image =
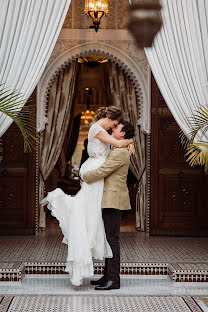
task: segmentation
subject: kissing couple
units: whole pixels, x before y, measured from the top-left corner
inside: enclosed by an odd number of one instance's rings
[[[74,196],[68,195],[58,188],[48,194],[41,202],[41,204],[47,204],[53,216],[57,218],[60,227],[64,236],[62,242],[68,245],[68,253],[67,257],[66,270],[70,275],[70,280],[73,285],[78,286],[82,284],[84,278],[88,278],[94,275],[93,259],[101,260],[105,260],[104,276],[97,281],[91,281],[91,285],[96,285],[95,290],[107,290],[120,288],[120,243],[119,239],[121,210],[131,210],[128,190],[126,182],[130,159],[130,155],[134,152],[133,138],[134,134],[134,127],[126,121],[121,121],[121,110],[113,106],[108,107],[101,107],[95,114],[96,122],[90,127],[88,135],[88,151],[89,157],[82,165],[80,169],[80,176],[83,181],[79,192]],[[113,130],[111,135],[106,131]]]

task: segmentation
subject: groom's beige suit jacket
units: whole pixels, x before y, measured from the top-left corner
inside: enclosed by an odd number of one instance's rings
[[[104,178],[104,187],[102,201],[102,208],[113,208],[121,210],[127,210],[131,209],[128,190],[126,181],[127,179],[128,170],[129,166],[130,158],[127,148],[115,148],[111,150],[105,161],[103,165],[97,169],[88,172],[83,175],[84,182],[90,183],[94,182],[103,178]]]

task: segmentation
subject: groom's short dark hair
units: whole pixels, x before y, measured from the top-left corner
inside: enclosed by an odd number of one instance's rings
[[[133,126],[133,125],[126,121],[121,121],[121,123],[123,126],[121,129],[122,132],[126,132],[125,133],[124,139],[129,139],[134,137],[135,130]]]

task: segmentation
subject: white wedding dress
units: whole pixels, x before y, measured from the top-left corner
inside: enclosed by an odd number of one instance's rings
[[[58,188],[48,194],[41,203],[45,203],[48,202],[48,207],[51,211],[52,215],[56,217],[63,233],[64,237],[62,242],[68,244],[68,253],[66,270],[70,275],[70,279],[73,285],[79,286],[82,282],[83,278],[93,276],[94,272],[93,265],[93,258],[101,260],[112,257],[112,252],[106,238],[102,217],[101,202],[103,193],[104,179],[100,180],[90,184],[83,182],[80,190],[74,197],[66,194]],[[94,136],[100,131],[107,131],[98,124],[96,123],[90,127],[88,138],[88,150],[89,158],[85,161],[81,167],[80,172],[80,177],[86,172],[100,167],[104,162],[110,150],[109,144],[103,143]]]

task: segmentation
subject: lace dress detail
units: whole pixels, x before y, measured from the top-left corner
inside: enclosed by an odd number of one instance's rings
[[[95,139],[96,134],[102,131],[107,133],[107,131],[100,126],[100,125],[96,123],[91,126],[91,127],[88,134],[88,146],[87,148],[89,157],[90,157],[82,166],[80,169],[80,176],[82,179],[82,175],[86,172],[97,168],[103,164],[110,150],[110,145],[103,142],[96,138]]]
[[[88,143],[89,141],[88,148],[88,153],[90,157],[107,157],[108,154],[110,150],[110,145],[102,142],[99,139],[95,138],[96,134],[101,131],[106,132],[106,133],[108,132],[99,125],[100,124],[95,123],[95,124],[91,126],[88,136]]]
[[[48,194],[42,203],[48,202],[48,207],[59,222],[64,237],[62,242],[68,244],[68,252],[66,270],[69,273],[72,284],[78,286],[82,283],[83,278],[93,276],[93,258],[101,260],[112,257],[112,252],[106,238],[102,216],[101,205],[104,183],[104,179],[100,180],[90,184],[83,182],[80,190],[74,197],[66,194],[60,189],[56,189]],[[100,167],[104,162],[110,150],[109,144],[103,143],[94,136],[101,131],[107,132],[98,124],[96,123],[90,127],[88,138],[88,152],[90,157],[83,164],[80,170],[80,177],[86,172]]]

